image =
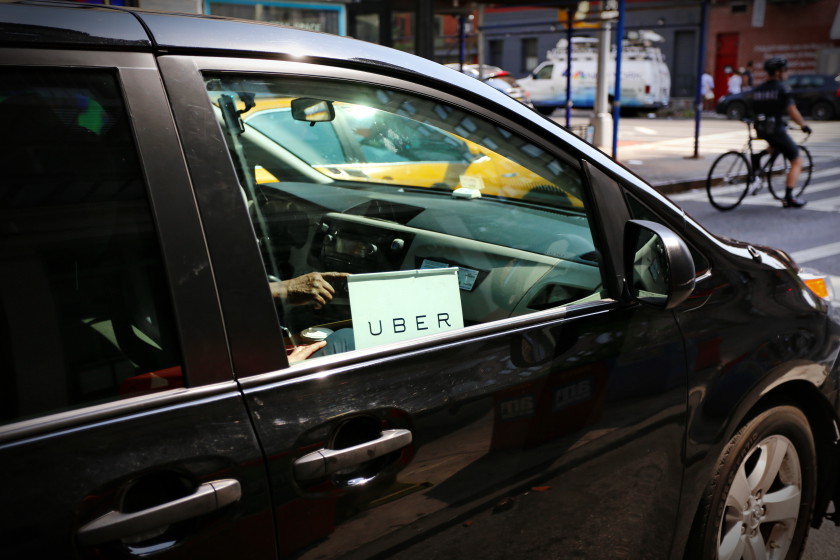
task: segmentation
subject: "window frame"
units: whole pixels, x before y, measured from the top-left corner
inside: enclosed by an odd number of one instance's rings
[[[77,425],[93,418],[106,418],[155,406],[160,402],[176,402],[189,400],[194,392],[208,385],[232,380],[221,314],[216,302],[216,293],[196,206],[166,97],[153,55],[146,53],[93,52],[70,50],[0,48],[0,67],[101,70],[113,73],[116,77],[134,139],[162,261],[167,274],[167,282],[180,350],[180,363],[185,376],[186,388],[75,407],[63,412],[49,413],[0,426],[0,442],[15,435],[37,433],[61,426]]]
[[[608,295],[607,299],[570,307],[565,306],[400,343],[334,355],[289,367],[284,353],[277,355],[282,331],[276,314],[250,219],[245,211],[241,196],[215,192],[207,185],[218,184],[239,185],[222,132],[207,96],[204,81],[204,74],[246,74],[311,79],[345,80],[404,91],[410,94],[440,100],[506,128],[531,142],[553,156],[580,169],[584,191],[590,196],[592,187],[583,171],[583,162],[589,155],[575,146],[575,139],[558,148],[553,131],[536,128],[529,111],[527,118],[516,114],[517,109],[491,111],[480,104],[480,96],[416,75],[410,81],[400,76],[378,73],[368,70],[294,61],[195,56],[173,54],[158,58],[166,87],[173,95],[173,111],[183,140],[214,262],[226,263],[215,269],[231,345],[236,376],[242,379],[266,373],[278,374],[282,377],[303,375],[339,364],[349,364],[459,341],[468,341],[485,334],[502,333],[551,320],[557,320],[614,305],[621,292],[616,286],[613,262],[601,269]],[[594,242],[600,249],[609,237],[590,203],[589,221]],[[255,361],[246,369],[239,357],[256,352],[259,347],[263,350],[264,363],[258,366]],[[232,251],[220,245],[229,244],[230,237],[252,244],[254,251]],[[205,151],[203,155],[193,148],[193,143],[201,143]],[[200,95],[207,101],[200,106],[195,103]],[[230,212],[231,205],[236,205],[242,211]],[[228,217],[221,216],[223,206],[227,208]]]

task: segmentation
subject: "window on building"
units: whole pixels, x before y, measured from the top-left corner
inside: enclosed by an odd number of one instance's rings
[[[488,44],[488,61],[490,66],[504,67],[503,59],[504,45],[504,41],[500,40],[491,40]]]
[[[537,52],[537,38],[527,38],[522,39],[521,48],[521,65],[520,72],[529,72],[535,68],[539,62],[539,58]]]
[[[221,16],[275,23],[308,30],[343,35],[347,32],[344,27],[344,5],[329,6],[321,4],[308,7],[296,2],[277,2],[265,1],[261,2],[244,0],[214,0],[208,3],[208,13]]]

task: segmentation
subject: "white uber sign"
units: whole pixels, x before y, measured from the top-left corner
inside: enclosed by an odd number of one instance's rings
[[[457,268],[401,271],[350,275],[347,279],[351,308],[355,346],[359,349],[447,331],[464,327],[457,272]]]

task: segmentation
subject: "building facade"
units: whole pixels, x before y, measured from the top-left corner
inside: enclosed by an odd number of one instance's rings
[[[707,70],[714,76],[717,96],[726,94],[727,69],[737,69],[752,61],[754,78],[758,83],[765,78],[761,63],[771,56],[786,56],[793,73],[840,73],[840,0],[625,0],[625,30],[651,29],[665,38],[661,46],[672,76],[672,97],[693,97],[697,89],[698,60],[703,44],[702,37],[704,4],[708,4],[705,62]],[[528,74],[567,33],[567,10],[558,7],[552,8],[490,6],[485,9],[483,29],[487,62],[507,69],[519,77]],[[601,2],[580,2],[573,18],[574,36],[596,36],[596,31],[585,22],[595,19]],[[580,6],[589,6],[588,15],[581,13]]]
[[[715,91],[718,96],[726,94],[726,68],[742,68],[752,61],[754,82],[759,84],[767,78],[762,66],[765,59],[775,56],[782,56],[788,59],[791,74],[819,73],[840,74],[840,0],[759,1],[730,0],[713,2],[710,10],[709,27],[709,48],[707,54],[707,69],[715,78]]]
[[[577,2],[563,0],[533,2],[480,2],[469,0],[78,0],[90,3],[123,5],[226,16],[271,22],[317,31],[350,36],[408,51],[442,62],[478,62],[480,50],[486,63],[503,68],[519,78],[528,75],[568,33],[568,20],[571,15],[573,36],[597,36],[598,16],[603,1]],[[714,76],[717,96],[725,94],[728,70],[746,66],[752,60],[754,80],[764,80],[763,61],[771,56],[787,56],[792,73],[840,73],[840,0],[625,0],[624,31],[653,30],[664,38],[660,46],[671,73],[671,98],[693,98],[697,91],[698,59],[705,44],[705,69]],[[704,22],[707,29],[705,40],[701,36]]]

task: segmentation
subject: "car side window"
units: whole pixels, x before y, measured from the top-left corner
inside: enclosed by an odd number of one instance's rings
[[[0,421],[12,421],[183,385],[179,348],[158,242],[132,133],[116,76],[110,71],[58,69],[4,69],[0,70],[0,123],[3,133],[0,143],[0,227],[3,233],[0,248],[0,356],[4,390],[0,394]]]
[[[252,219],[289,348],[324,339],[328,344],[314,356],[363,348],[604,298],[600,257],[591,229],[591,216],[578,160],[556,156],[502,126],[442,102],[376,86],[290,78],[207,75],[207,92],[226,139]]]
[[[549,64],[540,68],[538,72],[534,74],[535,79],[551,79],[553,71],[553,65]]]

